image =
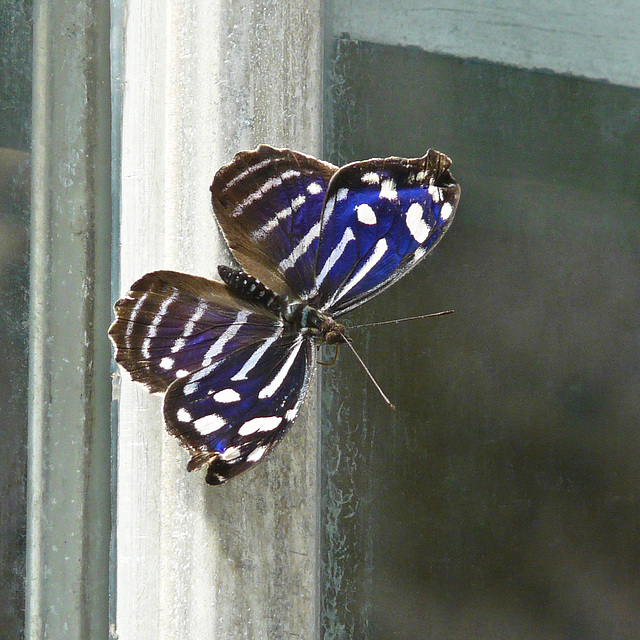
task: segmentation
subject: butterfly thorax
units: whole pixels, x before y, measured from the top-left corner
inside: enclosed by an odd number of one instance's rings
[[[282,316],[285,321],[293,325],[294,329],[300,331],[303,335],[312,337],[319,341],[331,345],[345,341],[345,326],[335,321],[334,319],[308,304],[299,301],[286,304],[282,312]]]

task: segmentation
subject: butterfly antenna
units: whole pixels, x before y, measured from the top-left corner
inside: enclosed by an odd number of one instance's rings
[[[383,399],[392,410],[396,409],[395,405],[391,402],[373,376],[362,359],[354,348],[349,340],[343,341],[346,343],[356,357],[371,380]]]
[[[442,316],[454,313],[454,310],[447,310],[439,312],[404,318],[357,325],[348,327],[350,332],[353,329],[358,329],[362,328],[378,326],[390,324],[396,324],[408,321]]]

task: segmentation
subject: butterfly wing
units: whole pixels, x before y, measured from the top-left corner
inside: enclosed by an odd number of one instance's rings
[[[190,470],[208,464],[207,483],[218,485],[256,465],[279,441],[294,420],[304,397],[315,356],[311,343],[300,334],[282,329],[260,343],[240,349],[224,359],[173,383],[165,394],[164,415],[169,432],[178,437],[191,452]]]
[[[262,308],[238,299],[224,284],[199,277],[170,271],[158,271],[147,274],[133,284],[129,292],[115,304],[116,319],[108,331],[116,350],[115,360],[130,373],[133,380],[144,384],[152,392],[163,392],[173,382],[207,366],[212,362],[248,344],[261,342],[274,334],[281,326],[280,320]]]
[[[127,295],[116,303],[116,320],[108,332],[116,348],[116,359],[131,375],[134,380],[143,383],[152,391],[165,391],[164,412],[167,427],[193,455],[189,470],[209,463],[207,483],[219,484],[256,464],[280,439],[295,418],[307,387],[314,355],[310,342],[267,309],[235,296],[231,290],[221,283],[190,275],[168,271],[148,273],[133,285]]]
[[[218,170],[211,187],[214,212],[233,255],[245,270],[278,293],[294,294],[303,300],[306,292],[312,289],[315,282],[315,263],[322,208],[328,184],[337,167],[312,157],[290,150],[261,145],[256,150],[238,153],[231,163]]]
[[[279,293],[291,294],[334,315],[341,315],[383,290],[417,264],[438,242],[452,221],[460,195],[460,188],[449,172],[450,160],[443,154],[430,149],[423,158],[409,159],[392,157],[352,163],[341,168],[293,151],[261,145],[256,150],[237,154],[232,162],[217,173],[211,188],[214,208],[219,223],[234,255],[247,272],[255,276]]]
[[[440,239],[451,223],[460,197],[460,188],[449,172],[450,160],[445,155],[430,149],[424,157],[415,159],[396,158],[376,159],[344,165],[331,179],[327,192],[317,253],[316,282],[310,302],[332,315],[341,315],[382,291],[422,260]]]

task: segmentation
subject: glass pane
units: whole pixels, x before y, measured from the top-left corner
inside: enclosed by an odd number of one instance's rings
[[[0,637],[11,640],[24,637],[24,575],[26,520],[27,373],[28,261],[29,208],[30,204],[29,168],[31,101],[31,59],[32,45],[31,2],[20,0],[5,0],[0,6],[0,138],[0,369],[0,408],[2,412],[0,429]]]
[[[640,285],[640,91],[587,80],[429,54],[418,49],[344,40],[333,51],[330,159],[338,163],[374,156],[421,155],[431,146],[453,157],[452,173],[462,185],[462,202],[450,232],[430,257],[398,283],[349,317],[356,324],[455,308],[455,315],[353,332],[354,344],[398,409],[389,411],[346,349],[341,352],[338,366],[323,368],[323,622],[325,639],[608,638],[633,637],[640,626],[640,495],[640,404],[637,390],[640,379]]]

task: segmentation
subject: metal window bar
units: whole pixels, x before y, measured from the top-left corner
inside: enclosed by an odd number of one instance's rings
[[[40,1],[34,7],[33,135],[31,251],[30,376],[27,579],[26,592],[26,638],[105,638],[108,630],[108,554],[110,530],[110,470],[109,379],[110,353],[104,330],[109,319],[110,263],[110,124],[108,10],[107,2],[77,1],[71,9],[67,3]]]

